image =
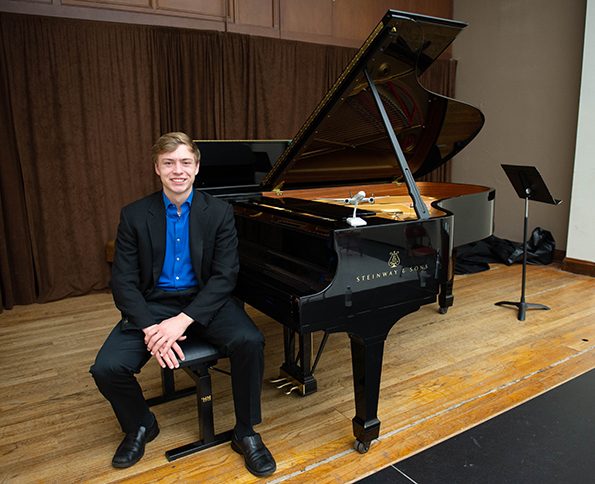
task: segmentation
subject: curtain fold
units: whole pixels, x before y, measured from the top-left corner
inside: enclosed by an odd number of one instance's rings
[[[236,34],[87,21],[0,13],[0,157],[0,295],[4,309],[17,304],[41,303],[105,289],[110,278],[104,244],[115,237],[121,207],[161,187],[151,164],[150,147],[161,133],[183,130],[196,139],[292,139],[356,51],[352,49]]]
[[[185,132],[194,138],[211,139],[219,139],[223,130],[224,118],[222,114],[222,98],[223,94],[221,53],[223,49],[224,35],[219,32],[211,32],[165,28],[157,28],[152,31],[155,54],[155,71],[158,79],[157,92],[160,107],[159,120],[160,133],[176,131]]]
[[[157,103],[149,29],[144,27],[129,28],[123,25],[17,15],[2,14],[1,21],[6,62],[8,91],[17,152],[15,159],[19,161],[23,184],[25,215],[19,223],[30,230],[28,238],[21,240],[21,244],[30,244],[36,284],[26,298],[9,301],[7,287],[3,287],[4,305],[49,301],[105,288],[110,274],[101,245],[114,236],[120,207],[157,188],[156,177],[149,177],[151,144],[159,132]],[[4,285],[4,273],[19,274],[21,267],[2,268]],[[19,183],[16,178],[5,182],[12,185]],[[11,156],[3,153],[4,160]]]
[[[223,54],[223,87],[224,119],[237,122],[226,122],[222,139],[291,139],[302,125],[354,55],[355,49],[336,47],[235,34],[227,34]]]
[[[10,308],[16,304],[26,304],[34,300],[36,296],[36,283],[30,239],[30,233],[27,220],[23,181],[16,141],[8,85],[8,78],[7,65],[4,46],[4,30],[0,22],[0,142],[2,157],[0,161],[0,298],[3,306]]]

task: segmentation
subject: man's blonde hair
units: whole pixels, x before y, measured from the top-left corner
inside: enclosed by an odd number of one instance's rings
[[[171,132],[173,133],[168,133],[160,137],[153,146],[151,150],[152,152],[152,159],[155,165],[157,164],[158,156],[165,153],[169,153],[174,151],[181,145],[186,145],[190,151],[194,154],[196,163],[199,163],[201,154],[199,150],[195,144],[189,136],[182,132]]]

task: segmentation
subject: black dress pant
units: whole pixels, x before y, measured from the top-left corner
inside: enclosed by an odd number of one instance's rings
[[[198,322],[191,323],[186,333],[195,335],[211,343],[230,359],[232,388],[237,425],[249,428],[261,422],[261,409],[260,402],[264,368],[264,337],[242,308],[230,299],[206,326]],[[90,370],[100,391],[110,402],[123,431],[127,433],[136,431],[140,425],[151,425],[153,417],[143,396],[141,388],[135,376],[151,357],[144,342],[144,331],[136,329],[123,331],[121,320],[110,334],[97,355],[95,363]],[[147,300],[152,313],[158,321],[173,317],[180,313],[193,298],[197,291],[193,289],[182,291],[165,291],[157,289]]]

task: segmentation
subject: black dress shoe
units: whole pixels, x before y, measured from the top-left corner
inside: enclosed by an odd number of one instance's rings
[[[238,440],[234,434],[231,441],[231,446],[234,451],[244,456],[246,468],[254,475],[258,477],[265,477],[276,471],[276,464],[272,455],[263,442],[259,434],[246,437],[242,440]]]
[[[159,433],[159,428],[156,420],[155,419],[153,426],[148,429],[142,425],[136,432],[127,433],[124,439],[117,449],[112,461],[112,465],[115,467],[120,468],[130,467],[136,463],[143,457],[146,443],[150,442],[156,438]]]

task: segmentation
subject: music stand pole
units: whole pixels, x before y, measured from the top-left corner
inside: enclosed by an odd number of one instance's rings
[[[535,308],[549,310],[550,308],[544,305],[527,303],[525,299],[526,283],[527,250],[528,232],[528,216],[529,200],[540,201],[545,203],[558,204],[562,201],[553,199],[539,173],[535,167],[528,167],[508,165],[502,165],[502,166],[520,198],[525,198],[525,204],[523,251],[522,286],[520,302],[501,301],[496,303],[496,305],[511,305],[519,308],[518,319],[524,322],[527,308]]]
[[[521,299],[519,305],[519,314],[518,318],[521,322],[525,320],[526,306],[525,298],[526,290],[526,276],[527,254],[528,226],[529,195],[525,196],[525,207],[524,228],[524,232],[523,245],[524,249],[523,254],[522,280]],[[543,306],[544,309],[550,309],[547,307]]]

